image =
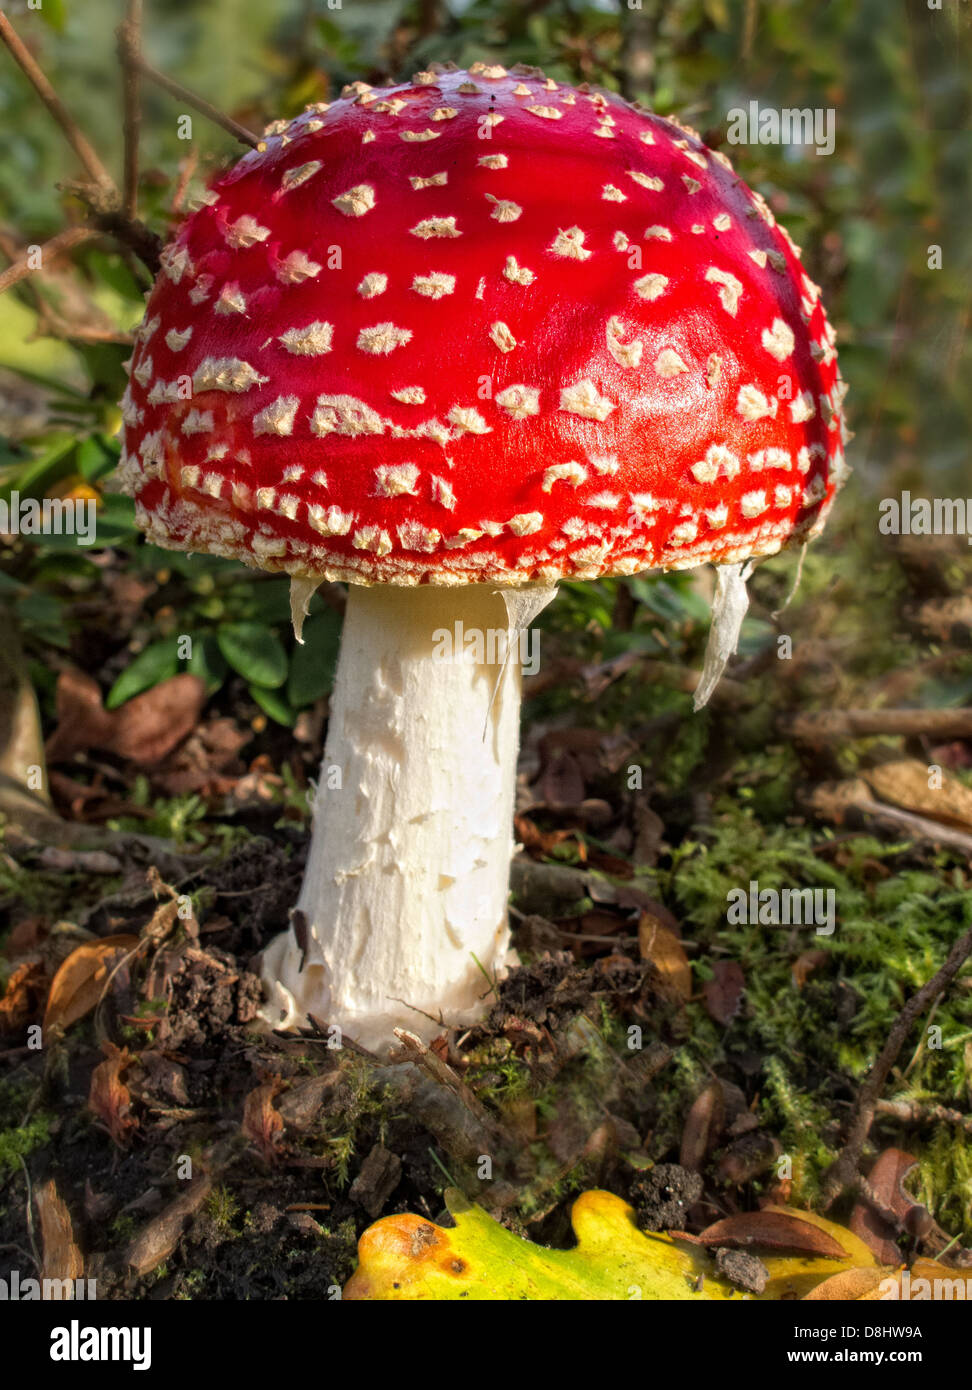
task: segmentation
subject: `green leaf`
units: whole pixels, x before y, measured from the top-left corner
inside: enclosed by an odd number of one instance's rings
[[[118,453],[100,436],[95,435],[83,440],[79,446],[76,464],[79,473],[88,482],[94,482],[113,469],[118,464]]]
[[[187,672],[196,676],[203,680],[208,696],[213,695],[222,685],[227,673],[227,665],[220,651],[218,643],[214,636],[208,634],[192,640],[192,654],[186,665]]]
[[[96,537],[92,549],[103,549],[118,545],[135,537],[140,532],[135,522],[134,503],[130,497],[110,493],[102,497],[97,516]]]
[[[709,606],[699,594],[688,587],[677,577],[649,580],[637,577],[630,581],[632,592],[637,600],[663,620],[681,623],[688,619],[707,624],[710,616]]]
[[[116,708],[134,696],[155,686],[178,673],[179,663],[177,648],[179,638],[174,635],[149,645],[131,662],[115,681],[105,701],[106,708],[110,710]]]
[[[69,475],[72,471],[77,442],[73,435],[51,437],[47,447],[39,457],[25,459],[17,468],[5,472],[0,492],[0,496],[9,502],[11,492],[15,490],[23,497],[43,498],[49,488]]]
[[[59,35],[64,32],[66,18],[64,0],[43,0],[43,4],[39,7],[42,20]]]
[[[296,645],[291,657],[287,691],[288,700],[296,710],[312,704],[332,689],[340,645],[342,622],[340,617],[332,608],[308,617],[303,627],[304,645]]]
[[[64,620],[68,608],[62,601],[49,594],[31,591],[15,601],[14,608],[20,628],[33,639],[67,650],[70,645],[70,635]]]
[[[296,719],[296,713],[287,703],[283,697],[275,691],[266,689],[251,683],[249,687],[250,696],[261,709],[272,719],[285,727],[292,728]]]
[[[235,615],[250,622],[267,626],[290,625],[290,584],[287,578],[255,578],[252,573],[239,567],[239,583],[234,585],[227,595],[227,603],[232,606]]]
[[[288,668],[287,654],[278,636],[257,623],[241,623],[223,625],[218,632],[219,649],[230,667],[252,684],[269,689],[279,688],[286,681]]]

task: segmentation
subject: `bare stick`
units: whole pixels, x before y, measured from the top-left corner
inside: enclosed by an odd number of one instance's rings
[[[123,214],[118,207],[107,206],[99,186],[85,183],[67,182],[57,185],[60,189],[78,198],[88,210],[94,226],[99,230],[110,235],[124,246],[133,251],[154,276],[158,274],[163,243],[161,238],[138,219],[132,219]]]
[[[884,803],[863,798],[851,804],[858,810],[873,817],[893,829],[900,829],[908,834],[936,845],[949,846],[972,859],[972,835],[941,822]]]
[[[4,13],[0,10],[0,37],[6,45],[14,58],[34,87],[42,101],[59,125],[90,177],[104,189],[114,189],[114,182],[93,148],[70,115],[45,75],[17,34]]]
[[[830,1206],[850,1186],[859,1180],[858,1166],[882,1089],[915,1021],[934,998],[944,991],[972,952],[972,928],[956,941],[941,969],[912,996],[901,1010],[891,1029],[885,1045],[861,1086],[853,1110],[844,1147],[824,1177],[823,1190],[826,1207]]]
[[[182,102],[194,108],[207,118],[234,136],[238,141],[256,149],[261,142],[257,136],[201,97],[186,88],[146,62],[139,53],[131,53],[128,59],[142,75]]]
[[[139,96],[140,76],[138,64],[141,46],[142,0],[127,0],[125,20],[117,31],[118,51],[123,70],[124,92],[124,177],[123,210],[126,216],[133,219],[137,216],[137,198],[141,112]]]
[[[892,735],[953,739],[972,737],[972,708],[948,709],[902,709],[836,710],[798,715],[787,723],[787,730],[796,739],[810,742],[835,738]]]
[[[98,238],[101,234],[96,228],[75,226],[66,229],[52,238],[41,246],[40,253],[41,264],[46,268],[55,259],[79,244]],[[0,295],[38,268],[29,263],[30,258],[25,254],[0,274]]]
[[[972,834],[947,823],[873,799],[865,783],[857,779],[818,786],[809,800],[817,815],[841,824],[851,810],[871,817],[896,832],[903,832],[910,837],[937,845],[946,846],[972,858]]]
[[[878,1114],[890,1116],[906,1124],[923,1124],[940,1123],[952,1125],[972,1136],[972,1115],[966,1115],[954,1109],[937,1104],[906,1100],[890,1101],[877,1101],[876,1110]]]

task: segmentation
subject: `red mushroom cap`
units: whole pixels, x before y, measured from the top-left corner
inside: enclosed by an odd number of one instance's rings
[[[533,70],[479,66],[418,74],[411,83],[378,91],[357,82],[336,101],[270,127],[263,144],[215,182],[167,250],[134,350],[121,475],[150,539],[168,547],[210,551],[300,576],[396,584],[485,582],[508,585],[725,562],[772,553],[817,531],[844,475],[841,384],[831,327],[792,242],[766,205],[687,126],[638,111],[613,95],[561,86]]]

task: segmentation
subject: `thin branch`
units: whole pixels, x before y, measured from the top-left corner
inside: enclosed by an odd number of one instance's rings
[[[37,326],[27,341],[48,337],[95,343],[109,342],[121,344],[131,344],[132,335],[118,332],[85,295],[85,305],[91,316],[91,322],[65,319],[40,290],[37,282],[44,280],[49,272],[49,265],[33,272],[27,282],[38,316]],[[0,251],[11,263],[20,262],[20,248],[14,240],[0,229]],[[119,250],[134,262],[126,247]],[[137,280],[137,270],[132,263],[130,267]],[[95,229],[90,229],[92,236],[96,235]]]
[[[972,1115],[966,1115],[957,1110],[934,1103],[926,1103],[910,1100],[886,1101],[882,1100],[877,1103],[876,1110],[878,1114],[890,1116],[906,1124],[947,1124],[963,1130],[972,1138]]]
[[[180,161],[177,182],[170,204],[170,211],[174,214],[181,213],[183,201],[192,178],[195,174],[198,161],[198,154],[196,149],[193,145],[184,159]]]
[[[139,142],[141,119],[139,58],[141,53],[142,0],[127,0],[126,17],[117,34],[119,57],[122,65],[124,89],[124,178],[123,209],[126,216],[134,220],[137,216]]]
[[[117,207],[107,206],[101,187],[89,183],[65,182],[57,186],[62,190],[78,198],[87,209],[93,226],[132,250],[149,270],[154,278],[160,270],[160,257],[163,245],[162,238],[138,219],[130,219]]]
[[[18,36],[4,13],[0,10],[0,37],[37,92],[40,98],[62,130],[90,177],[105,190],[115,190],[114,182],[93,148],[70,115],[45,75],[29,51]]]
[[[183,86],[145,61],[139,53],[130,52],[126,58],[145,77],[231,134],[240,142],[256,149],[261,144],[260,138],[204,99]]]
[[[972,708],[932,709],[880,709],[834,710],[801,714],[785,722],[786,731],[796,739],[809,742],[823,741],[835,738],[880,736],[884,735],[914,737],[926,736],[935,739],[956,739],[972,737]]]
[[[100,231],[91,227],[73,226],[59,233],[40,247],[41,266],[46,267],[52,261],[77,245],[100,237]],[[30,264],[30,256],[26,253],[0,274],[0,295],[38,268]]]
[[[852,1114],[845,1144],[824,1178],[823,1191],[827,1208],[850,1186],[859,1180],[858,1166],[883,1087],[914,1023],[930,1002],[945,990],[972,952],[972,928],[956,941],[941,969],[906,1002],[892,1027],[885,1045],[861,1086]]]
[[[162,237],[150,230],[142,221],[130,219],[119,212],[108,212],[95,215],[95,225],[103,232],[112,236],[120,243],[134,252],[152,274],[153,278],[158,275],[161,264],[160,258],[163,245]]]

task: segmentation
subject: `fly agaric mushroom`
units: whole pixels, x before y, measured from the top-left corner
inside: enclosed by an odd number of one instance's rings
[[[313,1014],[373,1047],[401,1024],[425,1035],[475,1019],[508,954],[506,914],[520,687],[516,662],[489,665],[471,636],[518,630],[554,595],[556,582],[716,564],[715,616],[698,701],[707,696],[739,636],[748,563],[817,534],[844,475],[841,383],[830,325],[796,248],[771,211],[688,126],[638,110],[613,95],[559,85],[535,69],[475,65],[467,72],[437,68],[383,91],[356,82],[336,101],[270,127],[261,145],[215,181],[168,248],[135,345],[120,474],[149,538],[165,547],[214,552],[291,576],[296,625],[322,580],[349,583],[348,603],[309,858],[293,928],[264,952],[268,1020],[286,1028]],[[443,657],[442,632],[458,636],[452,661]]]

